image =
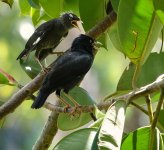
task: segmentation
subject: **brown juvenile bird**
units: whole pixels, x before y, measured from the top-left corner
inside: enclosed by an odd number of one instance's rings
[[[56,48],[63,38],[67,36],[69,30],[74,27],[79,28],[77,22],[81,19],[74,14],[72,13],[63,13],[59,18],[53,19],[49,21],[44,23],[38,27],[26,43],[25,48],[20,54],[17,58],[17,60],[22,58],[22,57],[26,56],[31,52],[35,50],[36,50],[35,55],[36,59],[41,67],[43,70],[44,68],[44,66],[39,62],[46,58],[49,54],[54,54],[53,49]]]

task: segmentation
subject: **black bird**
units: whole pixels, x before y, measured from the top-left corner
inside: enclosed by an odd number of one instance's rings
[[[69,29],[73,28],[74,27],[79,28],[77,22],[80,21],[80,17],[79,19],[75,14],[71,13],[63,13],[59,18],[53,19],[49,21],[44,23],[38,27],[26,43],[25,48],[20,54],[17,58],[17,60],[22,58],[23,56],[27,56],[30,52],[36,50],[35,55],[36,58],[42,69],[44,68],[40,62],[41,61],[46,58],[50,53],[54,54],[53,51],[54,48],[60,43],[63,38],[67,36]]]
[[[78,84],[79,84],[91,67],[94,59],[93,51],[95,43],[93,39],[90,37],[82,34],[74,40],[70,49],[67,50],[63,55],[58,57],[54,62],[50,71],[46,76],[43,82],[42,86],[36,99],[33,103],[31,107],[37,109],[43,106],[48,96],[55,91],[56,91],[56,95],[60,98],[60,93],[62,89],[66,95],[75,105],[79,105],[68,95],[69,90],[71,89]],[[67,105],[69,105],[66,101],[62,101]]]

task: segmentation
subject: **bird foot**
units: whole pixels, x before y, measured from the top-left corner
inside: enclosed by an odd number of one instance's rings
[[[46,67],[48,68],[43,67],[42,69],[42,73],[43,72],[47,74],[51,69],[51,67]]]
[[[79,104],[78,106],[72,107],[72,109],[70,113],[69,114],[70,116],[75,117],[80,117],[81,111],[80,111],[77,109],[81,107]],[[78,110],[78,111],[77,112],[77,110]]]
[[[64,108],[64,113],[67,113],[68,109],[71,108],[71,105],[66,105]]]

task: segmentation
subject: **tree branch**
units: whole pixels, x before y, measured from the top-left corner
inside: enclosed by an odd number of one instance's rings
[[[40,88],[42,81],[45,75],[44,73],[41,73],[31,81],[24,87],[21,89],[10,98],[6,103],[1,106],[0,107],[0,120],[8,114],[14,111],[28,96],[32,94]],[[109,27],[116,21],[116,15],[113,11],[110,16],[110,14],[100,23],[91,29],[87,34],[93,38],[97,38],[99,36]]]
[[[58,113],[54,111],[52,111],[48,119],[48,120],[45,125],[43,129],[41,134],[36,142],[33,147],[32,150],[48,150],[48,149],[52,142],[54,137],[56,134],[58,130],[57,125],[57,121],[59,113]]]

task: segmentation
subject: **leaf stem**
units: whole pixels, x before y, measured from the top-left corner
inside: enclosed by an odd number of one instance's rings
[[[151,124],[153,121],[153,112],[152,108],[150,95],[146,95],[145,97],[148,110],[148,114],[150,122]]]
[[[151,125],[150,138],[150,150],[153,150],[153,148],[155,141],[154,142],[155,138],[155,129],[158,119],[159,114],[163,103],[164,95],[164,90],[162,87],[161,92],[161,94],[159,100],[156,110],[153,121]]]
[[[132,88],[135,89],[137,88],[137,81],[140,73],[141,67],[139,62],[138,65],[137,63],[135,69],[134,74],[132,80]]]
[[[133,102],[131,102],[131,105],[135,106],[137,108],[147,115],[149,115],[148,111],[144,109],[144,108]]]

